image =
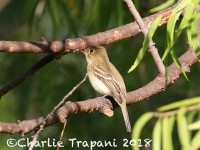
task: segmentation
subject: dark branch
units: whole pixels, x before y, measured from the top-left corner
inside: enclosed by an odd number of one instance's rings
[[[49,54],[36,63],[31,67],[23,73],[18,76],[17,78],[10,82],[2,88],[0,90],[0,100],[1,98],[1,97],[14,88],[20,84],[27,78],[35,74],[35,72],[36,72],[41,68],[47,64],[51,61],[56,57],[56,54]]]

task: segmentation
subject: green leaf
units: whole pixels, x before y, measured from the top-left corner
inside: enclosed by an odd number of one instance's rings
[[[191,111],[189,111],[187,115],[187,120],[188,124],[193,123],[193,122],[195,118],[195,115],[199,112],[195,110]]]
[[[190,25],[196,20],[200,19],[200,14],[199,14],[195,16],[191,16],[193,17],[191,18],[190,19],[185,21],[183,20],[182,20],[181,24],[175,32],[175,37],[174,41],[177,41],[178,38],[183,31],[183,30],[188,28],[192,26]],[[185,18],[185,15],[184,16]]]
[[[152,144],[153,150],[161,150],[161,133],[162,135],[161,130],[161,119],[158,119],[158,120],[155,125],[153,131],[153,140],[152,138],[153,144],[152,142],[153,146]]]
[[[199,142],[200,136],[200,130],[199,130],[192,139],[191,142],[191,148],[192,150],[196,150],[200,149],[200,140]]]
[[[170,54],[173,60],[176,65],[181,71],[186,79],[189,81],[189,80],[184,69],[182,65],[179,61],[177,56],[176,55],[174,50],[173,50],[169,52],[171,53]]]
[[[163,15],[161,15],[157,17],[153,22],[150,28],[149,29],[149,30],[144,40],[142,48],[141,48],[137,57],[134,63],[131,67],[128,72],[129,73],[135,69],[139,64],[143,58],[148,48],[150,41],[151,41],[154,34],[161,20],[162,16]]]
[[[192,23],[193,22],[199,18],[199,16],[190,15],[190,12],[186,12],[188,11],[188,7],[189,7],[188,5],[184,16],[181,22],[181,23],[178,28],[175,32],[174,36],[170,35],[174,38],[169,41],[166,42],[170,42],[170,41],[173,43],[168,44],[168,46],[165,51],[164,56],[163,54],[162,60],[166,60],[165,59],[168,54],[172,49],[177,40],[185,28],[186,29],[188,27],[190,27]],[[169,20],[169,29],[168,27],[169,32],[167,32],[172,34],[174,32],[173,28],[170,32],[170,28],[173,24],[173,22],[178,18],[174,18],[174,21],[172,18],[172,21],[170,17]],[[182,7],[183,9],[185,5],[183,5]],[[180,12],[179,13],[180,15]]]
[[[193,1],[190,0],[185,10],[183,18],[179,27],[180,29],[183,28],[185,28],[183,27],[188,25],[188,21],[191,21],[191,17],[194,17],[190,15],[194,14],[193,13],[195,9],[195,4],[196,6],[195,2],[196,4],[198,0],[191,0]]]
[[[162,112],[163,111],[168,111],[169,110],[178,108],[183,106],[187,106],[199,103],[200,101],[200,97],[192,97],[194,98],[190,98],[186,99],[176,102],[163,106],[159,108],[158,107],[158,111]]]
[[[170,149],[171,147],[171,150],[173,150],[173,131],[176,118],[176,116],[172,116],[169,118],[168,131],[168,135],[169,133],[168,139],[169,137],[168,141],[169,145],[171,145]]]
[[[196,130],[200,129],[200,120],[197,121],[193,123],[188,125],[188,129],[191,130]]]
[[[136,140],[137,142],[139,138],[141,133],[142,129],[149,120],[153,117],[153,113],[149,112],[144,114],[137,120],[137,121],[134,126],[132,134],[132,139]],[[136,146],[133,147],[133,150],[139,150],[139,148],[136,143]]]
[[[165,59],[169,52],[170,52],[170,54],[174,62],[179,68],[182,72],[186,79],[188,80],[188,78],[186,74],[184,69],[179,61],[177,56],[175,54],[173,47],[175,45],[176,39],[177,41],[179,34],[180,36],[180,33],[175,36],[174,33],[175,29],[175,25],[178,19],[181,14],[187,3],[185,1],[181,1],[181,2],[173,12],[172,10],[172,14],[169,19],[167,26],[167,45],[168,43],[167,49],[166,49],[162,58],[162,60],[166,60]]]
[[[169,150],[168,135],[168,117],[164,117],[162,120],[162,134],[163,132],[162,137],[162,150]]]
[[[188,42],[189,40],[190,47],[194,49],[197,53],[200,52],[199,44],[197,34],[197,22],[199,19],[199,14],[196,13],[196,7],[198,6],[199,0],[193,0],[192,2],[191,0],[185,12],[184,17],[182,23],[185,24],[190,21],[190,26],[187,30]]]
[[[177,7],[175,7],[177,8],[173,10],[171,15],[168,21],[167,26],[167,47],[162,57],[162,60],[165,60],[166,57],[171,50],[172,50],[173,46],[175,43],[173,39],[174,39],[174,35],[175,27],[177,21],[183,10],[187,5],[187,1],[181,1]]]
[[[196,51],[197,55],[199,55],[200,54],[200,50],[198,41],[197,32],[196,21],[198,17],[195,15],[196,11],[196,7],[198,4],[199,0],[187,0],[189,1],[183,0],[172,13],[172,19],[170,16],[167,27],[168,34],[167,41],[168,45],[162,58],[164,61],[169,52],[174,62],[179,68],[182,72],[186,79],[188,80],[188,78],[183,67],[179,61],[176,55],[175,56],[175,51],[173,50],[173,46],[174,46],[178,38],[183,31],[183,29],[186,29],[190,46]],[[185,9],[184,16],[180,25],[177,31],[175,32],[174,32],[175,22],[176,22],[178,18],[177,18],[183,10],[184,7]],[[176,15],[178,16],[174,16],[175,15]]]
[[[187,30],[188,41],[190,46],[194,51],[195,49],[195,51],[198,57],[200,53],[200,51],[199,42],[197,34],[197,23],[198,17],[196,17],[196,20],[192,23],[191,24],[191,28]],[[195,15],[194,13],[193,15]]]
[[[179,109],[177,117],[177,121],[178,133],[179,138],[182,148],[186,150],[190,149],[190,137],[189,133],[188,126],[185,115],[186,109],[183,107]]]
[[[187,35],[190,46],[191,47],[194,49],[197,54],[197,57],[200,53],[200,51],[199,44],[197,34],[197,20],[199,20],[200,14],[197,14],[196,11],[196,6],[198,6],[199,0],[192,0],[191,2],[191,0],[189,1],[184,13],[184,16],[178,29],[176,32],[176,37],[177,35],[176,39],[178,39],[178,37],[185,27],[187,30]]]
[[[171,15],[173,17],[170,17],[167,25],[167,47],[162,57],[163,62],[164,61],[168,54],[172,49],[175,43],[175,41],[173,41],[174,37],[174,35],[175,25],[178,19],[181,14],[181,12],[179,12],[179,13],[173,16]]]
[[[176,0],[170,0],[166,1],[166,2],[162,4],[157,7],[150,9],[149,12],[152,13],[157,12],[169,7],[176,2],[174,1]]]
[[[174,125],[175,120],[175,116],[171,116],[170,118],[168,117],[164,117],[162,121],[162,134],[163,132],[162,137],[162,150],[173,150],[172,137],[172,133]]]

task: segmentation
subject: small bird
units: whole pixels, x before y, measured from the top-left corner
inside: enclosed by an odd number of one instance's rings
[[[91,84],[95,90],[101,94],[105,95],[109,95],[113,97],[120,107],[121,108],[125,123],[127,132],[131,132],[131,127],[129,119],[128,112],[126,106],[126,88],[123,79],[118,71],[114,66],[109,60],[106,50],[103,46],[95,46],[88,48],[83,51],[86,57],[87,62],[88,64],[87,69],[87,73]]]

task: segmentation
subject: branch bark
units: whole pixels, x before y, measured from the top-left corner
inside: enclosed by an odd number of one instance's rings
[[[0,41],[0,51],[5,52],[10,52],[8,51],[17,52],[31,52],[35,53],[50,52],[56,53],[61,51],[68,52],[75,52],[85,48],[89,46],[95,45],[99,45],[111,43],[118,40],[129,37],[141,32],[137,24],[136,23],[132,23],[127,25],[111,30],[86,37],[62,41],[52,41],[50,42],[45,40],[40,42],[18,42],[4,41]],[[46,117],[41,117],[34,119],[21,121],[19,120],[15,123],[4,123],[0,122],[0,133],[20,133],[23,135],[28,133],[39,129],[41,124],[45,122],[44,128],[56,123],[62,123],[66,122],[69,115],[85,112],[90,112],[96,110],[103,114],[107,114],[106,111],[112,109],[113,109],[113,105],[112,100],[104,97],[96,97],[98,98],[91,99],[75,102],[66,102],[64,106],[63,106],[55,112],[49,117],[45,120]],[[155,79],[145,86],[134,91],[129,92],[127,95],[127,104],[130,104],[147,99],[152,96],[164,90],[165,88],[165,77],[158,75]],[[193,50],[189,50],[179,58],[179,60],[186,72],[189,72],[191,66],[198,62],[198,58]],[[179,77],[182,72],[180,70],[175,64],[171,64],[168,69],[168,76],[167,85],[174,83]],[[158,15],[163,14],[163,18],[161,24],[165,24],[172,11],[175,6],[174,6],[144,19],[146,25],[147,24],[151,23]]]
[[[19,41],[0,41],[0,52],[12,52],[21,53],[19,52],[28,53],[50,53],[67,52],[65,53],[73,52],[77,52],[90,46],[101,45],[112,43],[120,40],[126,38],[133,36],[134,36],[142,31],[140,29],[136,22],[135,22],[116,28],[103,32],[102,32],[84,37],[72,39],[68,39],[59,41],[46,41],[48,40],[44,39],[41,41],[17,42]],[[173,6],[168,8],[153,15],[146,17],[143,19],[145,24],[151,24],[153,20],[159,16],[159,15],[163,15],[160,25],[166,24],[167,21],[172,11],[175,7],[176,5]]]
[[[89,46],[108,44],[131,36],[135,36],[135,35],[140,33],[141,31],[139,27],[136,22],[134,22],[117,28],[100,33],[93,35],[92,35],[85,37],[73,39],[69,39],[61,41],[47,41],[47,40],[43,38],[43,41],[39,42],[28,42],[6,41],[0,41],[0,52],[13,52],[40,53],[55,53],[57,54],[66,52],[67,53],[80,51],[80,49],[83,49],[88,47]],[[11,81],[2,88],[0,90],[0,98],[8,92],[23,82],[24,80],[33,75],[40,69],[47,64],[56,58],[56,54],[49,54],[39,61],[37,62],[26,71],[18,76],[17,78],[12,81]],[[159,12],[155,14],[148,17],[144,18],[144,22],[147,24],[151,24],[156,17],[162,14],[163,17],[161,21],[160,25],[164,25],[167,21],[172,11],[175,7],[176,5],[172,6],[167,9]]]
[[[138,25],[140,26],[141,30],[145,37],[147,36],[148,30],[148,29],[140,15],[132,1],[133,0],[124,0],[124,1],[127,5],[131,13],[134,17]],[[165,76],[165,67],[158,52],[158,49],[156,48],[154,43],[152,39],[149,43],[149,50],[156,64],[161,76]]]
[[[53,124],[58,123],[64,123],[69,115],[86,112],[90,112],[94,110],[96,110],[100,112],[101,113],[106,114],[104,111],[108,110],[113,108],[112,100],[110,100],[104,97],[96,97],[98,98],[91,99],[75,102],[66,102],[65,105],[60,108],[60,109],[47,119],[44,127],[47,127]],[[154,95],[164,90],[165,88],[165,77],[160,76],[158,75],[155,79],[148,84],[143,87],[133,91],[127,93],[127,104],[130,104],[135,103],[139,101],[145,100]],[[45,117],[41,117],[31,120],[17,121],[17,123],[4,123],[0,122],[0,132],[3,133],[20,133],[23,135],[35,130],[38,130],[40,125],[45,121]],[[183,54],[179,59],[179,60],[186,72],[190,72],[190,66],[198,62],[198,58],[193,50],[189,50]],[[167,85],[169,85],[173,83],[179,78],[180,74],[182,74],[181,70],[173,63],[173,64],[169,66],[168,71],[168,80]]]

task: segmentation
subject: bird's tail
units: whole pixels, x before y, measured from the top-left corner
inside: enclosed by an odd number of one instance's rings
[[[126,105],[127,104],[123,105],[123,104],[119,107],[121,107],[122,112],[125,124],[127,132],[131,132],[132,128],[131,130],[131,126],[128,113]]]

